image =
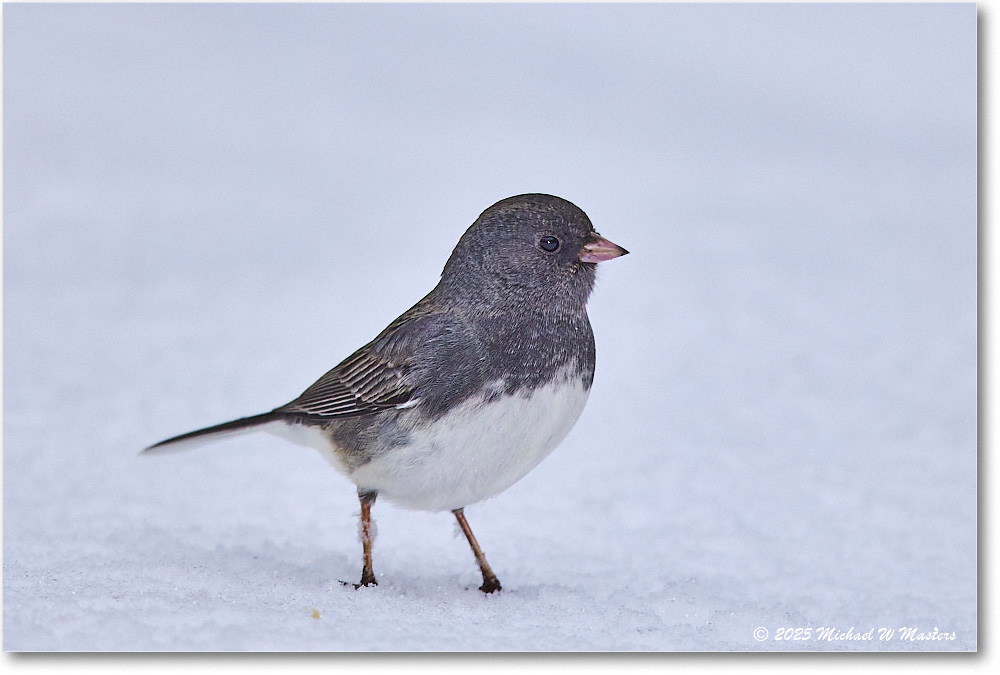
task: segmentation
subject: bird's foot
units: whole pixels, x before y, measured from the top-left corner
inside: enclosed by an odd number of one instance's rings
[[[483,585],[479,587],[479,590],[486,594],[490,594],[502,590],[502,586],[496,576],[491,576],[489,577],[484,577],[484,581]]]

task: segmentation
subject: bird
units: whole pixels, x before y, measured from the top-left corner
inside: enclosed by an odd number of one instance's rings
[[[502,493],[538,465],[565,437],[581,415],[594,380],[596,344],[585,306],[595,284],[597,264],[629,253],[599,234],[583,210],[563,198],[545,194],[523,194],[500,200],[482,212],[460,238],[433,289],[374,338],[323,375],[297,398],[275,409],[168,438],[145,449],[143,454],[154,454],[250,431],[266,431],[317,450],[356,486],[361,508],[359,530],[362,547],[362,575],[357,587],[378,585],[372,563],[373,527],[370,511],[378,495],[405,509],[453,513],[474,554],[484,581],[479,590],[488,594],[502,589],[463,513],[466,507]]]

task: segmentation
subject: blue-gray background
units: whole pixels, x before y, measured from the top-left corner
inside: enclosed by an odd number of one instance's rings
[[[923,650],[976,649],[976,8],[968,5],[314,6],[4,6],[4,649]],[[269,437],[246,437],[187,454],[139,459],[137,450],[166,436],[283,404],[429,290],[454,243],[479,212],[500,198],[530,190],[558,194],[582,206],[602,233],[634,253],[604,265],[590,307],[598,343],[598,369],[590,405],[565,443],[518,486],[466,512],[506,589],[497,597],[479,597],[475,565],[448,517],[376,506],[378,587],[355,592],[336,583],[359,574],[355,491],[316,454]],[[818,640],[826,629],[897,629],[892,640]],[[898,628],[956,634],[946,641],[900,640]],[[783,627],[812,628],[810,640],[775,641]]]

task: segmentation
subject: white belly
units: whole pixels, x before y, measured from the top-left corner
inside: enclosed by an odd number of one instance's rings
[[[434,511],[457,509],[499,494],[529,472],[564,439],[581,414],[589,394],[576,377],[567,379],[557,378],[556,383],[485,403],[483,398],[469,399],[431,425],[413,428],[407,445],[397,447],[351,471],[337,459],[326,436],[306,427],[297,427],[306,436],[293,439],[319,449],[359,487],[377,490],[380,495],[405,508]],[[272,429],[289,439],[290,427]]]

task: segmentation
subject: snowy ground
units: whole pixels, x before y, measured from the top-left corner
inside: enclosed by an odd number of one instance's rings
[[[976,18],[974,5],[800,6],[6,6],[4,10],[4,641],[5,650],[976,650]],[[505,588],[497,597],[481,597],[475,565],[449,514],[415,513],[377,503],[376,588],[346,588],[361,572],[354,490],[316,454],[265,436],[233,440],[186,454],[140,459],[139,449],[171,434],[271,408],[290,399],[430,289],[459,234],[489,203],[527,190],[556,193],[581,205],[603,234],[634,252],[603,266],[590,311],[598,342],[598,371],[588,410],[564,444],[520,484],[466,513]],[[955,637],[938,641],[903,639],[909,627]],[[776,639],[798,627],[800,640]]]

